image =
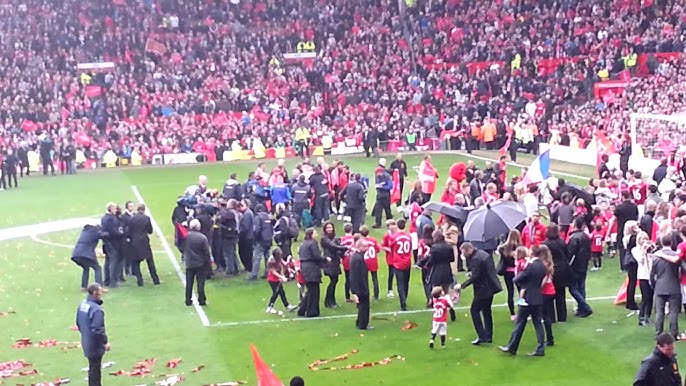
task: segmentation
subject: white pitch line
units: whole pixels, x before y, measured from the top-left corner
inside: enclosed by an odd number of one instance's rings
[[[209,327],[233,327],[266,324],[292,322],[310,321],[325,320],[344,319],[357,317],[357,314],[345,314],[341,315],[334,315],[310,318],[280,318],[260,320],[250,321],[226,322],[217,322]],[[377,313],[372,313],[369,317],[381,316],[400,315],[398,316],[421,313],[432,312],[434,311],[431,309],[421,309],[417,310],[383,312]],[[600,297],[587,298],[586,301],[594,301],[611,300],[617,298],[614,296],[606,296]],[[455,308],[456,311],[469,310],[471,307],[464,306]],[[491,306],[495,308],[507,307],[506,303],[502,304],[495,304]],[[567,299],[566,302],[574,302],[574,299]]]
[[[32,240],[38,243],[48,245],[48,246],[59,247],[70,249],[73,249],[74,247],[73,245],[69,245],[58,243],[53,242],[41,239],[36,235],[34,234],[29,236]]]
[[[182,272],[181,268],[170,246],[157,222],[155,220],[150,210],[136,186],[132,184],[131,188],[139,203],[145,204],[147,214],[150,218],[153,229],[160,239],[164,250],[171,262],[178,275],[183,286],[185,289],[186,283],[185,275]],[[200,318],[202,325],[206,327],[210,326],[210,322],[205,312],[198,302],[195,292],[193,292],[193,303],[198,316]]]

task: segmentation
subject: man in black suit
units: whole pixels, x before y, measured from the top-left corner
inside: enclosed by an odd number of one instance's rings
[[[624,226],[627,221],[631,220],[638,221],[639,213],[637,205],[632,201],[632,197],[630,191],[622,191],[622,203],[616,206],[614,213],[617,223],[618,234],[623,235]],[[618,241],[621,269],[626,269],[625,263],[626,259],[625,256],[627,252],[624,246],[624,243],[619,240]]]
[[[101,224],[103,235],[103,250],[106,256],[104,269],[105,273],[104,284],[112,288],[117,288],[117,281],[122,281],[123,262],[121,252],[121,246],[124,235],[124,230],[121,220],[117,214],[118,205],[111,202],[106,205],[106,213],[101,220]]]
[[[124,238],[122,239],[121,250],[124,268],[124,273],[126,276],[130,276],[134,273],[132,272],[133,256],[133,252],[131,246],[131,239],[130,234],[128,228],[128,222],[134,214],[134,203],[131,201],[127,201],[125,204],[125,210],[120,216],[122,224],[124,228]]]
[[[362,239],[356,241],[356,250],[352,255],[350,259],[350,289],[354,296],[354,299],[357,304],[358,312],[358,316],[356,322],[356,328],[363,330],[371,330],[375,328],[368,325],[370,312],[370,296],[368,274],[368,269],[364,259],[364,255],[370,245]]]
[[[185,305],[192,306],[192,298],[194,282],[197,277],[197,299],[200,306],[206,306],[206,297],[204,288],[207,275],[211,270],[210,247],[207,237],[200,232],[200,222],[196,219],[192,219],[189,225],[189,232],[183,244],[183,253],[185,257],[186,275]]]
[[[346,208],[353,224],[353,232],[355,233],[359,232],[359,228],[364,222],[366,207],[366,192],[364,186],[360,181],[361,177],[359,173],[355,173],[349,184],[346,187],[342,195],[346,204]]]
[[[543,296],[541,292],[542,282],[546,275],[546,269],[544,264],[538,258],[533,257],[526,269],[514,278],[514,282],[522,289],[525,290],[524,299],[528,305],[520,305],[514,329],[511,335],[510,340],[506,346],[499,346],[499,349],[503,352],[515,355],[517,351],[525,328],[527,323],[527,319],[530,315],[535,331],[538,345],[535,351],[526,355],[533,356],[544,356],[545,351],[544,334],[544,328],[542,322],[542,314]]]
[[[467,265],[469,272],[469,278],[463,283],[456,286],[457,289],[465,288],[471,285],[474,287],[474,294],[470,310],[471,315],[474,327],[477,334],[477,338],[471,342],[474,346],[483,343],[492,343],[493,330],[492,311],[493,298],[495,294],[501,292],[502,288],[497,276],[495,266],[492,257],[484,251],[476,249],[473,244],[469,242],[464,242],[460,248],[462,253],[467,260]]]
[[[128,234],[130,238],[130,244],[132,271],[133,275],[137,278],[137,282],[138,286],[143,286],[143,280],[140,265],[142,261],[146,261],[152,281],[156,286],[161,283],[157,274],[156,268],[151,249],[149,236],[153,231],[150,218],[145,214],[146,206],[140,203],[137,208],[137,213],[132,216],[128,221]]]

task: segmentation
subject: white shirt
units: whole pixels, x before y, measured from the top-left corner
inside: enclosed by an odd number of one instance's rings
[[[534,213],[539,211],[539,207],[538,200],[532,193],[526,193],[523,200],[523,204],[526,210],[527,217],[530,218]]]

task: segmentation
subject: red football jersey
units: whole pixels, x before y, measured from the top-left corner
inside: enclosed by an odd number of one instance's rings
[[[416,221],[421,214],[422,213],[422,209],[416,202],[411,204],[410,212],[409,213],[410,233],[417,233],[417,228]]]
[[[349,271],[350,269],[350,257],[351,255],[350,248],[352,248],[354,244],[354,236],[352,235],[345,235],[341,237],[341,245],[348,247],[349,250],[344,254],[342,261],[342,263],[344,271]]]
[[[401,231],[393,235],[391,248],[392,254],[394,258],[393,262],[393,266],[395,269],[404,270],[410,269],[412,262],[412,240],[409,234]]]
[[[603,251],[603,242],[605,237],[605,233],[601,231],[593,231],[591,235],[591,252],[598,253],[602,253]]]
[[[634,184],[629,187],[629,190],[634,200],[637,205],[643,205],[647,198],[647,184],[642,181],[640,183]]]
[[[447,322],[448,311],[452,306],[451,301],[446,297],[433,298],[433,321],[443,323]]]
[[[394,258],[394,254],[392,246],[393,242],[394,234],[393,236],[390,232],[386,232],[383,237],[382,243],[382,247],[385,253],[386,259],[386,263],[390,266],[394,265],[393,264]]]
[[[365,241],[367,241],[370,247],[364,255],[365,262],[369,271],[372,272],[378,272],[378,254],[381,250],[381,246],[377,240],[369,236],[364,238]]]

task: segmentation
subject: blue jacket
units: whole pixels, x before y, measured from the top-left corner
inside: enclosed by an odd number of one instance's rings
[[[85,257],[96,262],[97,260],[95,249],[102,235],[101,226],[85,225],[77,241],[72,254],[72,259],[76,257]]]
[[[288,185],[281,183],[283,184],[276,184],[271,187],[271,199],[273,205],[280,203],[288,203],[292,198],[290,189]]]
[[[81,334],[81,344],[86,358],[92,359],[102,357],[105,352],[105,346],[108,342],[108,338],[105,331],[104,312],[101,307],[102,301],[95,299],[89,295],[87,299],[80,304],[77,310],[76,317],[76,323]]]
[[[104,232],[103,239],[110,242],[116,243],[120,242],[124,234],[123,228],[123,224],[120,218],[110,213],[106,213],[101,220],[102,232]]]

